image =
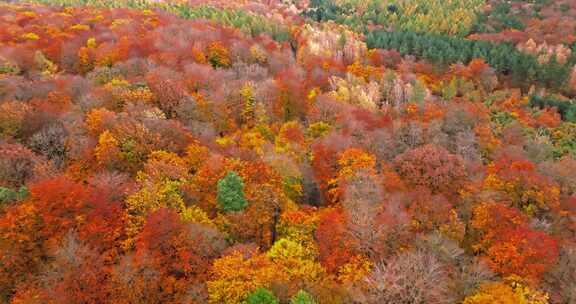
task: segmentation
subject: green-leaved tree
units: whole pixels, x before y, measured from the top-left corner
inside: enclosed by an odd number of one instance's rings
[[[292,297],[290,301],[290,304],[318,304],[310,294],[303,290],[299,290],[297,294]]]
[[[244,194],[244,184],[242,178],[235,173],[234,171],[230,171],[225,177],[218,181],[217,190],[217,201],[219,209],[225,212],[238,212],[244,210],[248,204]]]
[[[256,290],[248,296],[247,303],[250,304],[279,304],[279,302],[277,298],[268,290],[264,288],[259,288]]]
[[[0,204],[9,203],[16,201],[25,199],[28,195],[29,194],[28,189],[24,186],[23,186],[18,190],[13,190],[8,188],[0,187]]]

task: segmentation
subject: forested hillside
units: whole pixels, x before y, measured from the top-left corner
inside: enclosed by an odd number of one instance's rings
[[[575,304],[576,292],[576,2],[567,0],[154,0],[30,0],[0,2],[0,303],[21,304],[149,304],[289,304]]]

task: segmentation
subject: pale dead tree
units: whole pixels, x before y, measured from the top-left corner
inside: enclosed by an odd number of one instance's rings
[[[561,192],[568,196],[572,195],[576,195],[576,159],[570,156],[566,156],[556,162],[551,160],[538,164],[539,171],[543,174],[551,178],[560,186]]]
[[[544,278],[544,285],[549,293],[552,301],[552,303],[564,303],[571,304],[576,303],[576,284],[573,283],[576,282],[576,244],[569,244],[560,250],[560,256],[558,262],[555,267],[548,272]]]
[[[372,251],[372,247],[380,238],[381,231],[377,227],[377,216],[381,209],[384,198],[384,191],[380,183],[378,183],[375,176],[365,171],[359,171],[345,181],[345,191],[342,203],[345,209],[349,230],[353,237],[359,241],[362,251],[368,253]]]
[[[450,303],[450,299],[447,295],[448,290],[447,281],[447,274],[441,262],[432,254],[426,253],[422,251],[408,251],[376,264],[374,270],[366,279],[369,288],[366,293],[363,303],[372,304],[437,304]]]
[[[152,263],[152,257],[145,252],[136,257],[133,255],[128,255],[122,258],[119,263],[113,266],[110,273],[111,297],[117,299],[124,299],[126,303],[157,303],[158,299],[158,293],[156,288],[159,288],[158,283],[158,278],[161,274],[157,270],[150,266]]]
[[[392,91],[394,107],[397,111],[406,103],[407,99],[406,89],[404,84],[401,80],[397,78],[394,83],[394,86]]]
[[[390,108],[394,99],[394,94],[396,79],[396,75],[393,71],[387,70],[384,75],[383,79],[380,82],[381,89],[380,90],[382,94],[382,98],[380,98],[380,104],[378,105],[380,109],[387,110]]]
[[[420,123],[414,122],[404,123],[399,120],[394,120],[394,128],[396,131],[394,135],[395,145],[394,150],[395,154],[400,154],[409,149],[413,149],[422,145],[425,143],[424,138],[424,131],[422,126]]]
[[[30,146],[32,150],[42,155],[48,159],[53,161],[56,167],[60,168],[64,165],[67,158],[68,150],[66,143],[66,139],[69,134],[62,123],[53,123],[55,124],[48,125],[41,129],[39,132],[35,133],[29,141]]]
[[[37,278],[37,283],[42,289],[46,291],[45,300],[56,300],[62,303],[99,303],[106,300],[105,292],[99,293],[106,280],[106,273],[101,270],[105,267],[103,258],[99,255],[97,251],[84,244],[78,238],[76,232],[71,230],[64,236],[59,245],[51,254],[51,263],[45,265]]]
[[[464,160],[476,162],[481,161],[481,156],[479,150],[479,146],[477,137],[473,131],[464,131],[456,134],[455,143],[454,142],[455,148],[455,153],[463,157]]]
[[[372,138],[374,139],[368,142],[367,151],[373,154],[380,160],[390,161],[397,155],[394,151],[395,141],[394,136],[390,130],[384,128],[380,128],[371,132],[370,136],[366,136],[366,133],[364,133],[365,138]]]
[[[495,276],[484,261],[478,258],[466,255],[464,250],[459,246],[457,242],[445,236],[438,232],[436,232],[419,237],[415,243],[416,247],[423,252],[433,254],[448,270],[447,287],[448,289],[445,296],[450,299],[450,303],[460,303],[464,298],[477,290],[481,284],[491,281]]]

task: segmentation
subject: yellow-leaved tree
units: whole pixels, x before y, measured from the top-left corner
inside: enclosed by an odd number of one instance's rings
[[[496,282],[486,283],[480,286],[476,293],[467,297],[463,302],[463,304],[548,304],[548,294],[534,290],[523,284],[521,279],[514,276],[512,276],[505,279],[504,282]]]

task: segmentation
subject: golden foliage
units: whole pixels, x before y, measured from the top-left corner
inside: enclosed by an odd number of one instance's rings
[[[516,278],[511,277],[502,282],[486,283],[482,285],[476,293],[466,298],[463,302],[463,304],[548,304],[548,295],[525,286]]]

